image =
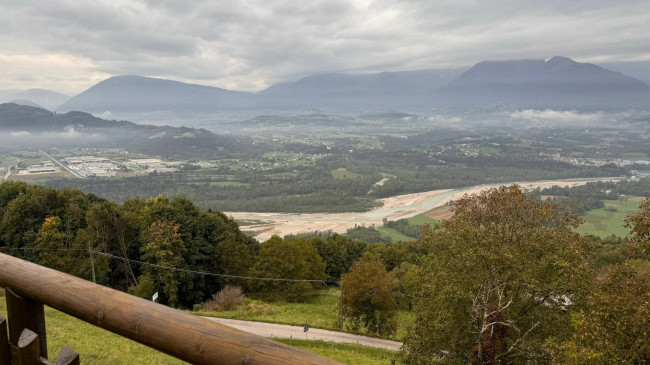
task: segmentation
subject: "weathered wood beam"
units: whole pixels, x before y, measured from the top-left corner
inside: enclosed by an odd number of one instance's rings
[[[24,329],[28,329],[38,335],[40,346],[40,356],[47,358],[48,356],[46,336],[44,308],[43,304],[27,298],[22,297],[7,287],[5,291],[7,307],[10,341],[13,345],[17,345],[19,339],[22,334]]]
[[[339,364],[332,360],[242,331],[108,288],[53,270],[0,253],[0,286],[11,288],[19,295],[42,303],[70,315],[188,362],[201,364]]]
[[[10,358],[9,341],[7,331],[7,323],[6,319],[0,316],[0,364],[4,365],[10,363]]]

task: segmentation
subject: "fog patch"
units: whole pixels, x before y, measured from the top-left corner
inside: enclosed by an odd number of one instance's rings
[[[549,126],[550,125],[566,126],[571,125],[590,125],[605,121],[605,115],[603,112],[589,113],[580,113],[574,110],[564,111],[548,109],[542,110],[527,109],[523,110],[518,110],[509,113],[510,118],[518,120],[524,120]]]
[[[80,144],[85,145],[95,143],[106,139],[105,135],[98,133],[88,133],[80,132],[72,126],[68,126],[61,131],[13,131],[5,134],[0,132],[0,143],[6,146],[48,146],[62,144]],[[7,137],[3,139],[3,135]]]

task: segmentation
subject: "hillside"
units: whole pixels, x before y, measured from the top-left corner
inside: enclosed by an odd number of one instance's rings
[[[389,107],[398,107],[420,105],[426,102],[436,90],[444,86],[462,73],[465,69],[431,69],[400,72],[386,72],[370,74],[346,74],[336,73],[308,76],[293,82],[282,83],[274,85],[258,93],[258,102],[264,105],[272,105],[278,107],[303,106],[335,106],[350,107],[369,106],[382,109]]]
[[[44,109],[10,103],[0,104],[0,145],[7,148],[38,145],[39,148],[50,146],[118,146],[142,153],[177,158],[208,158],[232,156],[249,153],[255,149],[249,139],[245,137],[220,136],[204,129],[180,128],[165,126],[161,127],[135,124],[127,121],[111,121],[95,117],[88,113],[75,111],[62,114],[54,113]]]
[[[30,105],[28,102],[38,105],[45,109],[54,110],[70,98],[70,96],[49,90],[41,89],[31,89],[27,90],[4,90],[0,91],[0,103],[13,102],[21,101],[21,104]]]
[[[223,109],[234,109],[248,107],[250,94],[213,87],[191,84],[168,80],[137,76],[114,76],[99,83],[72,98],[57,109],[59,111],[81,110],[92,113],[113,112],[137,112],[174,110],[175,111],[211,111]]]
[[[556,56],[547,61],[541,60],[482,61],[469,69],[435,69],[365,74],[352,74],[332,73],[307,76],[296,81],[276,84],[256,94],[140,76],[115,76],[101,82],[67,101],[56,110],[63,112],[78,110],[93,113],[106,113],[137,117],[138,113],[158,112],[175,113],[182,116],[205,113],[263,110],[296,110],[316,112],[342,112],[371,113],[391,111],[418,110],[433,107],[471,107],[500,106],[542,108],[609,109],[650,107],[650,87],[638,79],[592,64],[576,62],[568,58]]]
[[[601,107],[650,106],[650,88],[638,79],[588,63],[579,63],[567,58],[556,56],[548,60],[486,61],[478,63],[441,90],[447,102],[458,104],[482,104],[497,103],[529,107]]]

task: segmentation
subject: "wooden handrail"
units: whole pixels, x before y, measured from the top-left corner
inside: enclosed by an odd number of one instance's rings
[[[0,253],[0,287],[6,287],[27,298],[44,304],[67,314],[185,361],[197,364],[338,364],[338,362],[255,335],[245,332],[115,290],[95,284],[79,278]]]

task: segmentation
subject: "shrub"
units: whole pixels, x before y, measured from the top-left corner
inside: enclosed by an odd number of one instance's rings
[[[227,285],[220,291],[216,294],[212,296],[210,300],[202,303],[202,309],[212,311],[226,311],[233,310],[244,304],[245,295],[240,287]]]

